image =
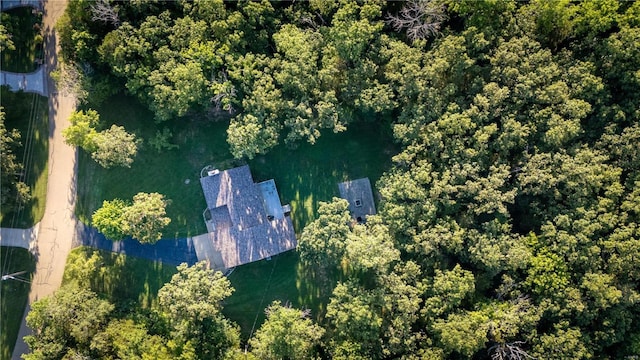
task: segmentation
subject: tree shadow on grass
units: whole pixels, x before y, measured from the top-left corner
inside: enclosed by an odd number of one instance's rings
[[[0,322],[0,359],[10,359],[14,347],[16,342],[20,326],[28,299],[30,287],[29,281],[31,281],[35,267],[35,259],[26,249],[11,247],[0,247],[0,263],[3,275],[26,272],[15,276],[16,279],[8,279],[0,282]]]
[[[18,73],[28,73],[36,70],[38,66],[35,60],[42,57],[42,51],[41,16],[33,13],[32,7],[23,7],[8,10],[2,13],[2,23],[10,32],[16,50],[3,50],[0,59],[0,66],[3,70]]]
[[[80,247],[75,249],[70,253],[65,270],[65,282],[79,281],[82,286],[89,286],[91,290],[112,302],[118,311],[127,311],[133,306],[148,310],[156,304],[158,291],[176,272],[176,267],[159,262],[142,259],[88,247]]]
[[[17,129],[21,135],[20,141],[22,145],[15,152],[16,160],[25,166],[19,179],[29,185],[32,199],[27,203],[13,211],[1,213],[1,227],[28,228],[39,222],[44,214],[46,198],[46,187],[48,171],[48,114],[47,99],[36,94],[20,92],[14,93],[6,89],[6,87],[1,87],[0,96],[6,114],[5,123],[7,129]]]

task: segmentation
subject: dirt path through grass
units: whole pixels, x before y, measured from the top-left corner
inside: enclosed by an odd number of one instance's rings
[[[45,5],[43,20],[45,35],[45,62],[46,66],[49,98],[49,168],[45,214],[41,221],[37,239],[32,249],[36,258],[36,267],[29,296],[29,305],[33,302],[51,294],[60,286],[67,256],[71,248],[72,242],[77,233],[77,221],[74,215],[76,196],[76,149],[64,144],[61,130],[68,126],[68,119],[75,106],[75,98],[56,93],[54,83],[48,75],[57,65],[59,49],[59,39],[53,28],[58,18],[62,15],[67,4],[67,0],[48,0]],[[13,359],[20,359],[20,355],[27,352],[28,348],[22,338],[30,333],[23,317],[17,341],[13,353]],[[31,308],[27,305],[25,316]]]

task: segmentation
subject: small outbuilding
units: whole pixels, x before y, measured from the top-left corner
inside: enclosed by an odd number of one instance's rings
[[[366,222],[366,217],[369,215],[375,215],[376,211],[371,184],[368,178],[363,178],[344,182],[338,184],[340,195],[341,198],[346,199],[349,203],[349,209],[353,219],[361,223]]]

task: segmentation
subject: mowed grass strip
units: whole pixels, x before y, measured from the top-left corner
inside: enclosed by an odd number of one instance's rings
[[[20,73],[27,73],[35,71],[40,65],[36,63],[36,59],[42,58],[42,48],[43,38],[40,31],[41,23],[41,16],[37,14],[32,14],[32,7],[22,7],[9,10],[1,14],[1,22],[11,35],[11,39],[15,47],[14,50],[4,49],[0,55],[0,68],[5,71]]]
[[[23,164],[24,168],[21,178],[30,188],[32,199],[23,207],[12,212],[6,212],[0,208],[0,227],[29,228],[42,219],[45,209],[48,171],[48,157],[49,127],[47,98],[36,94],[20,92],[14,94],[5,87],[0,87],[1,106],[5,108],[5,125],[8,131],[12,129],[17,129],[21,135],[20,141],[22,146],[15,150],[16,160]]]
[[[75,281],[84,286],[88,286],[91,290],[115,304],[119,308],[127,307],[130,303],[137,304],[143,309],[147,309],[156,304],[158,291],[164,284],[170,280],[173,274],[177,273],[176,266],[101,250],[85,247],[79,247],[71,251],[68,257],[63,278],[63,284]]]
[[[0,284],[0,359],[10,359],[16,342],[22,318],[28,299],[30,284],[24,281],[29,281],[35,268],[35,260],[28,250],[14,247],[0,247],[0,269],[2,269],[2,276],[26,271],[26,273],[15,275],[15,278],[25,280],[23,281],[13,279],[2,280]]]

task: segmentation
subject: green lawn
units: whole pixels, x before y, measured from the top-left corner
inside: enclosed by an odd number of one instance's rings
[[[228,277],[236,291],[225,301],[223,312],[225,316],[234,321],[241,327],[243,340],[248,339],[253,331],[257,330],[265,319],[264,309],[271,303],[276,300],[300,309],[311,309],[314,320],[320,322],[322,321],[331,292],[337,280],[337,275],[329,279],[316,279],[317,274],[311,269],[304,266],[296,251],[290,251],[274,257],[270,260],[263,260],[238,267]]]
[[[137,192],[158,192],[165,195],[172,202],[167,208],[167,212],[172,221],[163,233],[165,237],[182,237],[204,233],[206,229],[202,217],[202,213],[206,206],[199,181],[200,170],[207,164],[214,164],[219,167],[230,166],[231,158],[225,138],[227,122],[195,121],[185,121],[166,125],[174,134],[173,142],[179,145],[179,149],[166,151],[159,153],[147,144],[143,144],[131,168],[120,168],[104,169],[97,164],[84,152],[80,151],[78,182],[78,204],[76,213],[83,222],[90,223],[91,214],[102,205],[103,200],[110,200],[114,198],[131,199]],[[105,123],[117,123],[146,140],[154,136],[157,130],[163,128],[165,124],[158,125],[154,122],[152,113],[133,98],[126,96],[115,96],[106,101],[102,107],[96,109]]]
[[[172,221],[164,233],[166,237],[181,237],[200,234],[206,231],[202,217],[202,212],[206,206],[198,180],[200,171],[205,165],[212,164],[222,169],[229,168],[241,164],[232,158],[226,140],[227,120],[216,121],[206,120],[184,120],[158,125],[154,122],[152,113],[133,98],[120,95],[108,99],[101,108],[96,108],[105,124],[116,122],[145,140],[151,138],[159,128],[168,127],[174,134],[173,142],[179,145],[179,149],[158,153],[147,143],[139,152],[131,168],[102,169],[84,151],[80,153],[78,184],[78,202],[77,215],[84,223],[89,223],[92,213],[101,206],[103,201],[115,198],[130,199],[138,192],[160,192],[173,201],[166,211]],[[375,124],[366,123],[351,126],[347,132],[336,134],[326,131],[314,146],[304,142],[296,149],[281,145],[249,162],[255,182],[274,178],[283,203],[291,203],[294,226],[299,233],[309,220],[314,218],[319,201],[329,201],[334,196],[338,196],[337,182],[362,177],[370,177],[373,186],[390,163],[390,159],[396,150],[390,135]]]
[[[99,257],[97,271],[86,271],[90,286],[93,291],[109,300],[118,307],[126,306],[130,303],[138,304],[146,310],[156,303],[158,290],[177,272],[176,266],[163,264],[159,262],[127,256],[106,251],[94,249],[89,247],[79,247],[71,251],[67,259],[63,283],[69,282],[74,276],[70,274],[75,269],[80,268],[95,254]]]
[[[103,200],[117,198],[129,199],[138,192],[160,192],[173,201],[167,210],[172,222],[164,233],[166,237],[181,237],[206,232],[201,213],[206,206],[198,179],[202,167],[209,164],[225,169],[242,164],[232,159],[226,141],[227,120],[184,120],[158,125],[153,121],[153,115],[132,97],[120,95],[107,100],[102,107],[97,109],[106,125],[115,122],[147,140],[165,125],[174,133],[173,142],[179,145],[179,149],[158,153],[147,144],[139,153],[130,169],[103,169],[81,152],[79,165],[77,214],[82,221],[89,222],[92,212],[101,206]],[[350,126],[348,131],[338,134],[325,131],[314,146],[303,142],[295,150],[283,145],[249,162],[255,182],[274,178],[283,203],[291,203],[293,220],[296,233],[300,234],[305,225],[315,218],[320,201],[329,201],[338,194],[338,182],[368,176],[374,187],[383,172],[390,167],[391,157],[398,151],[387,128],[374,123],[363,123]],[[294,306],[311,309],[317,320],[322,319],[330,292],[337,280],[336,274],[325,275],[320,279],[313,269],[307,269],[301,263],[296,252],[290,252],[276,257],[236,268],[229,278],[236,291],[225,303],[225,314],[241,326],[245,339],[249,336],[257,315],[256,328],[263,322],[265,307],[275,299],[290,303]]]
[[[320,201],[329,201],[335,196],[339,196],[338,183],[346,180],[369,177],[373,188],[384,171],[390,167],[392,155],[398,152],[391,139],[391,134],[377,124],[367,123],[349,125],[349,130],[343,133],[324,132],[314,145],[305,142],[293,150],[283,145],[276,147],[267,154],[249,162],[255,182],[274,178],[283,204],[290,203],[292,208],[292,218],[296,232],[300,233],[306,224],[315,218]]]
[[[1,281],[0,288],[0,359],[10,359],[17,337],[22,318],[28,298],[30,284],[17,280],[9,279]],[[16,275],[15,278],[27,280],[31,278],[31,274],[35,269],[35,260],[31,254],[26,249],[11,247],[0,247],[0,267],[2,270],[2,275],[13,274],[18,272],[27,271],[25,274]]]
[[[16,152],[17,159],[24,164],[24,182],[31,187],[32,200],[21,210],[10,213],[6,213],[0,209],[0,223],[1,227],[29,228],[39,221],[44,214],[46,195],[48,168],[47,170],[49,132],[47,99],[39,95],[30,93],[13,93],[2,87],[0,91],[1,105],[6,113],[5,124],[8,129],[16,128],[20,131],[22,146]]]
[[[39,65],[34,61],[42,56],[42,36],[39,30],[41,23],[41,16],[32,14],[32,7],[23,7],[21,8],[12,9],[2,13],[2,23],[11,35],[16,50],[3,50],[0,59],[0,68],[6,71],[24,73],[35,71]]]

